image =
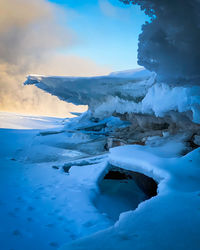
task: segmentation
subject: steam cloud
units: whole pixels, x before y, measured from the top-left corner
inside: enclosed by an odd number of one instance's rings
[[[151,71],[155,71],[158,75],[158,79],[176,82],[181,80],[186,81],[194,81],[200,79],[200,51],[199,47],[200,35],[200,0],[119,0],[127,4],[132,3],[140,6],[151,19],[151,21],[147,22],[143,25],[142,32],[139,38],[138,57],[138,63]]]
[[[100,68],[92,62],[72,56],[65,56],[58,53],[58,49],[63,48],[67,48],[75,43],[77,39],[74,33],[66,27],[67,16],[58,6],[44,0],[0,0],[0,90],[0,110],[37,114],[64,116],[70,111],[82,111],[83,107],[78,108],[71,104],[67,104],[33,86],[25,87],[22,84],[27,74],[32,73],[54,75],[74,74],[87,75],[88,72],[99,73],[105,72],[105,69]]]

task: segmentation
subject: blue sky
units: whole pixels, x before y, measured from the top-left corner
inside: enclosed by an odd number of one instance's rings
[[[98,64],[108,66],[114,70],[123,70],[138,67],[137,62],[137,50],[138,36],[141,31],[141,26],[147,19],[144,13],[136,6],[126,6],[118,0],[48,0],[59,5],[64,9],[69,16],[67,24],[72,30],[74,30],[78,38],[78,42],[70,49],[64,50],[61,52],[80,56],[84,58],[89,58]]]

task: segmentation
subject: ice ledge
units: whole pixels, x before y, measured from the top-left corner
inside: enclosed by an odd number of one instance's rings
[[[44,76],[31,75],[27,77],[27,79],[24,84],[27,85],[34,85],[65,101],[73,103],[77,105],[89,105],[90,108],[94,108],[104,102],[109,98],[118,96],[123,99],[129,99],[131,100],[137,97],[139,98],[144,96],[156,75],[146,70],[136,70],[136,71],[125,73],[119,72],[110,74],[106,76],[90,77],[72,77]],[[140,83],[139,86],[135,83]]]
[[[87,105],[95,117],[109,117],[115,112],[120,114],[129,113],[149,114],[158,117],[162,117],[166,116],[171,112],[186,113],[190,120],[196,123],[200,124],[200,85],[171,85],[164,83],[160,83],[156,82],[156,75],[146,70],[135,70],[129,71],[112,73],[108,76],[94,77],[65,77],[33,75],[28,76],[25,85],[33,84],[47,92],[67,102],[70,102],[76,105]]]

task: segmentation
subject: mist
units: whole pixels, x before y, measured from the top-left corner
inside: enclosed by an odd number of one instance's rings
[[[121,0],[122,2],[135,4],[140,6],[143,11],[150,17],[150,21],[145,23],[142,28],[142,32],[139,37],[138,54],[138,64],[158,74],[158,79],[162,81],[164,80],[168,82],[179,82],[183,81],[191,82],[198,81],[200,77],[200,52],[199,48],[200,34],[200,0],[161,0]]]
[[[38,114],[64,117],[72,111],[83,111],[85,107],[77,107],[72,104],[65,103],[33,86],[22,86],[26,76],[31,73],[53,75],[88,75],[90,71],[95,75],[107,72],[106,68],[100,67],[93,62],[87,59],[83,59],[76,56],[64,55],[58,51],[69,48],[79,42],[77,36],[72,30],[68,29],[66,24],[68,19],[68,14],[56,5],[44,0],[0,0],[0,91],[0,110],[5,111],[25,113]]]

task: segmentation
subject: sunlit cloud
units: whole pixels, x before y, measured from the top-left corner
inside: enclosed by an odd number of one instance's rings
[[[71,104],[67,104],[33,87],[22,86],[26,75],[31,73],[53,75],[88,75],[90,71],[94,75],[107,72],[105,68],[97,65],[93,62],[89,60],[67,55],[61,55],[58,51],[63,48],[66,49],[75,45],[78,41],[77,35],[65,25],[72,12],[68,15],[67,9],[64,11],[56,5],[44,0],[0,0],[0,91],[0,110],[36,114],[64,116],[68,115],[70,111],[80,110],[84,110],[84,107],[77,108]]]

